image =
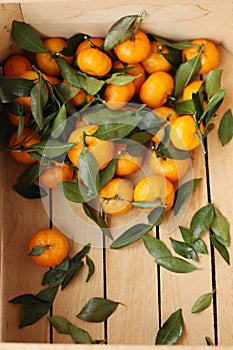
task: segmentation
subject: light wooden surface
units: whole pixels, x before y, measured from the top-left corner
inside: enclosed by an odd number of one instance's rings
[[[202,269],[186,275],[173,274],[161,268],[159,277],[157,273],[157,266],[140,241],[120,251],[102,250],[102,238],[92,224],[88,222],[88,232],[85,231],[86,222],[79,209],[78,214],[82,224],[74,222],[72,215],[78,210],[71,205],[65,212],[59,192],[52,195],[54,225],[65,230],[70,238],[70,254],[74,254],[96,234],[90,254],[96,265],[96,272],[89,283],[85,283],[87,268],[83,268],[78,279],[63,292],[59,292],[53,310],[54,315],[62,315],[81,327],[89,331],[93,338],[102,338],[107,334],[109,344],[106,349],[116,350],[127,349],[151,349],[159,326],[159,321],[163,323],[170,314],[182,306],[185,325],[184,333],[175,348],[196,350],[205,344],[205,336],[209,336],[213,341],[216,333],[221,350],[224,346],[232,349],[233,339],[232,321],[233,301],[233,287],[232,266],[227,266],[216,251],[214,255],[217,304],[217,324],[214,325],[212,306],[200,314],[192,315],[190,310],[197,297],[212,290],[211,255],[201,256],[198,266]],[[205,0],[195,4],[191,1],[162,1],[147,2],[135,1],[126,5],[124,1],[117,1],[113,4],[106,0],[101,2],[85,1],[59,1],[59,11],[55,3],[46,1],[42,6],[36,1],[21,1],[21,6],[0,0],[0,26],[1,36],[0,61],[16,49],[10,40],[10,24],[13,19],[21,19],[21,7],[25,20],[33,25],[44,35],[69,35],[82,31],[97,35],[103,35],[112,23],[122,15],[146,11],[144,28],[149,31],[154,29],[158,34],[173,38],[190,38],[204,35],[222,43],[226,48],[220,47],[221,57],[220,67],[224,69],[222,86],[227,89],[227,95],[219,115],[232,106],[232,77],[233,71],[232,54],[232,1],[211,1]],[[53,331],[53,340],[56,345],[36,344],[49,342],[50,334],[48,323],[45,317],[36,324],[19,330],[17,326],[20,308],[7,302],[18,294],[39,291],[41,280],[44,270],[33,264],[27,256],[27,243],[29,235],[38,228],[49,225],[47,208],[49,203],[36,200],[32,202],[18,196],[11,188],[21,168],[7,155],[0,154],[1,160],[0,174],[1,186],[0,220],[1,226],[1,340],[9,343],[0,343],[0,350],[71,349],[103,349],[100,345],[85,346],[57,344],[72,342],[68,336],[62,336]],[[208,160],[211,201],[223,211],[233,228],[232,205],[232,167],[233,141],[223,148],[217,138],[216,132],[218,123],[217,118],[215,130],[208,136]],[[93,296],[103,296],[123,303],[105,324],[89,324],[83,321],[78,321],[75,316],[87,300]],[[194,154],[193,169],[195,177],[202,177],[202,182],[198,186],[185,213],[178,223],[187,227],[194,212],[208,201],[205,158],[199,148]],[[176,224],[174,230],[170,231],[171,218],[167,217],[167,221],[160,228],[160,238],[169,245],[169,237],[180,239],[180,234]],[[111,218],[111,225],[121,227],[115,230],[113,235],[118,234],[127,220],[123,217],[117,221]],[[81,232],[77,239],[76,228]],[[232,259],[233,253],[231,244],[230,253]],[[137,217],[134,222],[143,218]],[[205,239],[208,246],[208,235]]]

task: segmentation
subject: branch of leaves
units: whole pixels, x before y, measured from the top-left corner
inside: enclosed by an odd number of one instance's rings
[[[44,289],[36,294],[25,294],[18,296],[8,302],[15,304],[22,304],[23,306],[20,316],[19,327],[22,328],[30,325],[36,322],[44,315],[48,312],[52,305],[56,296],[59,286],[63,291],[66,287],[74,277],[79,272],[80,268],[83,264],[83,259],[86,258],[86,263],[88,267],[88,274],[86,280],[88,282],[96,269],[92,260],[88,255],[90,251],[90,244],[88,244],[71,258],[67,258],[60,264],[56,266],[52,269],[46,272],[43,277],[42,285],[49,285]]]
[[[98,323],[106,321],[113,313],[121,303],[113,301],[108,299],[97,297],[92,297],[86,304],[76,317],[87,322]],[[54,316],[50,317],[47,317],[52,326],[55,328],[58,333],[70,335],[74,342],[78,344],[102,344],[106,342],[106,340],[96,340],[92,339],[89,333],[83,329],[76,326],[63,317],[59,316]]]

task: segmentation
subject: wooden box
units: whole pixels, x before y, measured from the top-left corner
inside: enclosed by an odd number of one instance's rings
[[[233,310],[233,281],[232,266],[227,264],[216,251],[211,250],[207,233],[204,238],[210,254],[200,256],[199,270],[185,274],[175,274],[162,268],[158,269],[153,259],[145,249],[141,240],[121,250],[102,249],[99,237],[91,249],[90,255],[96,266],[95,274],[89,282],[85,282],[87,271],[85,265],[80,274],[65,291],[60,291],[53,306],[52,314],[65,317],[75,324],[85,329],[96,339],[107,339],[108,349],[152,349],[157,331],[173,311],[182,308],[184,323],[183,334],[176,345],[195,348],[206,344],[205,337],[210,337],[215,344],[225,347],[233,344],[232,314]],[[123,15],[146,13],[142,28],[146,31],[175,40],[189,39],[204,37],[211,39],[218,44],[221,57],[220,66],[223,70],[222,85],[228,92],[218,114],[221,115],[232,106],[233,72],[233,51],[232,47],[233,27],[233,4],[231,0],[174,1],[170,0],[138,1],[99,1],[85,0],[30,1],[24,0],[20,3],[12,3],[0,0],[0,62],[17,49],[10,37],[12,20],[23,20],[33,26],[44,36],[59,36],[68,37],[75,33],[82,32],[95,36],[104,36],[112,24]],[[7,154],[0,152],[0,169],[1,196],[0,207],[1,257],[1,340],[0,349],[82,349],[101,348],[105,345],[74,345],[69,337],[50,329],[46,316],[31,326],[19,329],[18,325],[21,308],[8,302],[21,293],[37,293],[41,287],[41,279],[46,269],[34,264],[27,255],[28,237],[38,229],[50,225],[50,216],[56,226],[70,233],[70,255],[74,254],[96,234],[96,227],[83,220],[79,227],[70,210],[68,214],[64,212],[56,193],[52,193],[48,199],[31,201],[23,198],[11,189],[22,167]],[[216,117],[215,128],[208,137],[207,153],[205,157],[199,147],[195,152],[194,176],[203,178],[195,191],[184,214],[173,230],[168,230],[167,221],[160,227],[160,237],[170,246],[169,236],[180,240],[178,225],[188,226],[195,211],[211,201],[223,212],[232,227],[233,223],[232,209],[233,205],[232,186],[233,142],[222,147],[217,135],[219,119]],[[94,296],[103,297],[123,303],[105,323],[90,323],[78,320],[75,316],[89,299]],[[210,307],[200,313],[192,314],[191,307],[198,297],[215,289],[216,293]],[[125,218],[120,217],[111,221],[111,226],[125,227]],[[72,240],[73,234],[77,229],[82,231],[81,238]],[[229,249],[230,258],[233,258],[232,244]]]

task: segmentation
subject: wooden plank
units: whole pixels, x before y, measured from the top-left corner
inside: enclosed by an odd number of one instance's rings
[[[184,332],[177,344],[187,344],[200,345],[205,343],[205,336],[209,336],[213,340],[213,319],[211,307],[201,313],[195,314],[191,314],[191,308],[198,297],[205,293],[211,292],[212,287],[210,250],[208,255],[202,255],[198,254],[200,259],[198,264],[193,264],[201,269],[185,274],[171,272],[162,268],[160,273],[161,279],[161,323],[163,324],[170,315],[181,307],[184,321]],[[160,227],[160,238],[171,250],[174,256],[178,256],[171,247],[170,237],[177,240],[183,240],[178,227],[180,225],[188,228],[192,217],[197,210],[208,203],[205,174],[205,167],[204,156],[200,147],[194,151],[193,169],[193,178],[203,178],[192,195],[189,205],[181,208],[180,211],[182,215],[176,224],[168,230],[166,226],[166,222]],[[208,237],[203,237],[209,251]]]
[[[2,187],[3,211],[4,219],[2,223],[2,235],[1,266],[2,274],[1,278],[2,282],[2,296],[1,300],[2,308],[1,316],[2,320],[1,337],[2,341],[6,341],[21,342],[25,341],[30,342],[47,342],[49,339],[49,330],[48,323],[45,317],[31,327],[26,327],[22,329],[18,329],[21,306],[10,304],[9,300],[21,294],[33,293],[37,293],[44,288],[41,284],[43,274],[46,272],[46,269],[35,264],[28,255],[28,247],[29,237],[40,228],[49,226],[49,220],[41,201],[37,199],[33,200],[33,206],[31,201],[20,196],[12,189],[12,185],[15,183],[16,179],[25,168],[11,158],[9,154],[7,155],[1,152],[1,161],[3,185]]]
[[[211,199],[216,206],[226,217],[230,224],[232,234],[233,221],[232,212],[232,188],[233,182],[232,178],[233,162],[233,143],[232,141],[223,147],[218,139],[217,132],[219,121],[224,112],[229,108],[232,108],[232,97],[231,93],[233,86],[231,77],[233,72],[232,57],[228,52],[222,48],[220,53],[221,55],[221,59],[220,68],[223,68],[222,81],[222,87],[227,89],[226,97],[222,106],[218,113],[219,118],[216,119],[216,126],[214,131],[209,137],[209,159],[210,181]],[[233,301],[233,287],[232,270],[232,266],[228,266],[224,260],[221,257],[218,252],[215,252],[216,287],[217,305],[218,333],[218,340],[220,345],[231,345],[233,342],[233,333],[229,327],[230,321],[232,317]],[[232,265],[233,249],[232,242],[229,248],[229,250]]]
[[[53,309],[53,315],[57,315],[65,317],[74,324],[86,330],[90,334],[93,339],[104,339],[104,323],[95,324],[76,319],[76,316],[81,310],[90,298],[95,297],[104,297],[104,280],[103,273],[104,269],[103,262],[103,240],[102,233],[92,221],[86,217],[81,208],[81,204],[76,204],[67,201],[59,190],[54,190],[52,198],[52,217],[53,225],[62,231],[69,239],[70,246],[69,249],[69,257],[73,256],[82,249],[84,245],[90,243],[91,247],[90,254],[88,254],[95,264],[95,273],[87,284],[85,281],[89,270],[85,263],[80,272],[65,290],[59,292],[56,298]],[[72,342],[72,339],[68,336],[61,335],[54,331],[53,338],[53,343],[68,342]]]

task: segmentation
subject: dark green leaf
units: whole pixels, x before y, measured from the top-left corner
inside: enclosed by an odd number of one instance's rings
[[[28,303],[28,305],[32,304],[39,303],[42,301],[35,296],[36,295],[30,294],[22,294],[24,295],[20,295],[8,301],[11,303],[16,304],[23,304],[27,305]]]
[[[187,151],[178,149],[175,147],[170,145],[170,137],[169,135],[168,145],[165,144],[163,140],[160,142],[156,150],[156,155],[159,157],[165,157],[173,159],[186,159],[190,158],[190,153]]]
[[[16,98],[20,96],[30,96],[31,90],[34,85],[34,82],[30,80],[21,78],[17,78],[2,76],[0,76],[0,102],[4,103],[8,103],[12,101]]]
[[[208,100],[220,90],[221,86],[221,78],[223,70],[217,69],[215,70],[211,70],[208,74],[205,81],[205,89],[207,96]]]
[[[43,253],[45,249],[48,249],[48,247],[44,246],[34,246],[30,253],[28,254],[31,256],[39,256]]]
[[[213,220],[210,227],[213,233],[214,233],[214,237],[223,245],[227,248],[230,244],[230,225],[228,221],[225,216],[221,213],[219,209],[217,209],[214,205],[214,215]]]
[[[113,48],[118,44],[130,38],[132,34],[133,27],[135,22],[138,17],[138,15],[131,15],[129,16],[125,16],[121,18],[111,26],[105,38],[104,45],[104,49],[105,51],[109,51]]]
[[[183,329],[183,322],[182,311],[183,310],[179,309],[178,310],[171,314],[159,330],[156,337],[155,344],[158,345],[171,345],[177,342],[177,341],[180,337],[182,335]]]
[[[197,240],[192,244],[192,245],[196,252],[199,253],[204,254],[208,254],[208,251],[205,243],[201,238]]]
[[[31,52],[38,53],[48,53],[48,51],[44,46],[42,41],[38,36],[32,27],[28,24],[27,23],[14,20],[12,23],[12,36],[14,41],[23,49]]]
[[[58,287],[56,286],[49,286],[49,287],[44,289],[37,294],[36,293],[36,297],[43,301],[48,302],[52,305],[53,302],[56,296],[58,289]]]
[[[180,65],[182,62],[181,56],[178,53],[174,52],[170,52],[168,53],[162,53],[163,57],[167,60],[174,69],[177,69]]]
[[[148,216],[147,217],[150,224],[154,226],[158,226],[162,224],[162,222],[164,215],[164,207],[159,207],[154,209],[148,214]]]
[[[78,160],[78,164],[80,177],[88,189],[88,193],[90,193],[90,196],[98,196],[99,182],[99,170],[97,162],[95,158],[92,154],[92,153],[88,151],[83,147]]]
[[[58,188],[62,191],[67,199],[75,203],[84,203],[91,200],[92,199],[96,198],[96,196],[92,196],[90,192],[88,192],[88,189],[79,183],[80,184],[73,182],[69,181],[65,181],[63,182],[58,184]]]
[[[75,342],[77,344],[91,344],[92,342],[92,340],[89,334],[89,333],[82,329],[72,324],[70,324],[68,325],[69,331],[69,333],[72,338]]]
[[[200,182],[201,178],[197,178],[188,181],[183,184],[176,190],[175,194],[175,198],[173,208],[174,215],[178,215],[177,214],[179,210],[182,205],[187,199],[195,189],[198,183]]]
[[[44,188],[37,185],[33,183],[31,184],[19,183],[17,183],[12,186],[15,191],[25,198],[30,199],[35,199],[44,197],[48,194]]]
[[[65,128],[66,124],[67,113],[66,110],[66,106],[63,104],[60,108],[56,116],[53,121],[51,129],[51,136],[54,138],[58,138],[63,132]]]
[[[210,236],[210,240],[212,244],[217,250],[222,257],[227,263],[229,266],[230,264],[230,258],[227,248],[223,245],[210,233],[209,238]]]
[[[187,243],[191,243],[192,242],[192,238],[190,232],[191,231],[187,228],[180,226],[179,227],[183,240]]]
[[[197,92],[192,94],[192,99],[194,107],[196,119],[198,121],[200,120],[202,116],[204,111],[203,102],[199,93],[200,92]]]
[[[115,249],[119,249],[125,247],[134,242],[140,238],[145,234],[149,232],[152,228],[152,225],[142,224],[135,224],[137,225],[131,227],[128,229],[113,242],[111,243],[110,248]]]
[[[209,307],[211,303],[213,296],[213,295],[215,291],[212,291],[212,292],[201,295],[195,302],[192,308],[191,312],[193,313],[197,313],[202,311]]]
[[[55,89],[59,94],[59,96],[62,96],[62,102],[64,103],[72,99],[80,90],[80,88],[75,86],[68,83],[61,83],[56,85]]]
[[[106,299],[98,297],[95,297],[90,299],[77,316],[80,319],[90,322],[101,322],[105,321],[108,317],[112,315],[112,314],[116,309],[119,304],[120,303],[116,302]]]
[[[67,257],[62,263],[56,266],[45,273],[43,278],[42,285],[50,284],[48,285],[51,287],[58,287],[63,281],[69,268],[69,260]]]
[[[228,109],[221,118],[218,130],[218,135],[219,139],[221,142],[222,146],[226,145],[232,138],[233,136],[233,117],[231,109]]]
[[[224,99],[226,92],[225,88],[221,90],[216,93],[216,94],[211,97],[205,109],[201,119],[199,120],[202,121],[207,114],[207,121],[209,121],[215,114],[218,109],[222,103]]]
[[[100,138],[104,140],[110,140],[122,138],[126,137],[135,127],[141,119],[141,117],[128,117],[130,118],[126,118],[120,122],[114,122],[110,124],[105,124],[101,125],[95,133],[94,136]]]
[[[110,78],[109,78],[105,81],[106,83],[107,84],[124,85],[130,82],[135,81],[133,80],[137,77],[128,74],[120,73],[113,73]]]
[[[69,268],[65,277],[62,283],[62,290],[64,289],[73,278],[83,263],[82,261],[85,256],[89,253],[90,249],[90,244],[88,244],[84,246],[82,250],[78,252],[75,256],[70,259],[70,263]]]
[[[100,189],[106,185],[113,177],[115,173],[117,162],[117,158],[113,159],[112,160],[104,169],[100,170],[99,175],[99,180],[100,182],[99,187]]]
[[[39,153],[44,157],[52,158],[55,157],[59,156],[65,153],[75,145],[75,143],[64,143],[59,141],[53,140],[45,140],[31,146],[31,148],[38,152]]]
[[[177,257],[172,256],[170,257],[165,257],[155,260],[157,264],[161,266],[170,271],[177,273],[188,273],[193,271],[197,269],[195,266],[186,261],[182,259]]]
[[[153,35],[154,38],[162,44],[164,44],[166,46],[170,47],[174,49],[181,50],[181,51],[185,49],[193,47],[193,43],[192,45],[189,41],[184,40],[175,42],[171,42],[166,39],[159,37],[155,35]]]
[[[210,203],[205,206],[201,208],[196,212],[192,218],[190,225],[190,231],[192,239],[192,243],[199,239],[202,234],[209,228],[212,222],[214,215],[214,208],[213,204]]]
[[[172,245],[173,248],[176,253],[184,257],[184,258],[191,259],[195,262],[199,261],[198,260],[196,252],[191,244],[181,241],[175,240],[171,238],[170,238]]]
[[[173,95],[177,100],[181,95],[184,89],[188,84],[192,78],[192,77],[196,75],[201,68],[201,64],[200,60],[201,50],[198,55],[188,61],[181,64],[177,70],[174,79],[174,91]]]
[[[97,211],[94,207],[91,206],[86,203],[83,203],[83,209],[86,215],[98,225],[104,235],[105,235],[111,239],[113,239],[111,232],[106,222],[103,217],[101,212]]]
[[[94,273],[95,271],[95,266],[93,261],[87,254],[86,256],[86,263],[88,267],[88,274],[86,280],[86,282],[88,282]]]
[[[211,337],[206,336],[205,339],[208,346],[213,346],[214,344],[210,338]]]
[[[48,319],[51,324],[55,329],[58,333],[65,334],[69,334],[69,329],[68,327],[70,323],[68,320],[60,316],[51,316],[53,317],[48,317]]]
[[[24,304],[20,315],[20,322],[19,327],[22,328],[33,324],[36,322],[44,315],[48,312],[51,306],[51,302],[41,301],[38,304],[37,300],[34,304]]]
[[[163,242],[157,238],[149,236],[144,236],[143,239],[144,244],[147,250],[155,259],[155,261],[162,259],[166,257],[172,257],[172,254],[168,247],[166,246],[164,242]]]
[[[174,105],[174,109],[176,113],[181,114],[193,114],[195,111],[194,105],[192,100],[183,100],[185,101],[177,102]]]
[[[33,183],[36,179],[37,180],[41,173],[44,169],[45,167],[40,164],[36,163],[37,164],[34,164],[27,169],[17,178],[17,182],[19,183],[28,184],[28,185]]]
[[[97,79],[93,77],[87,76],[83,73],[80,72],[76,70],[68,64],[64,58],[58,57],[56,61],[61,71],[62,77],[71,84],[79,88],[81,88],[85,90],[88,94],[94,95],[98,93],[105,83],[104,81]]]
[[[44,126],[44,109],[48,100],[48,93],[43,84],[42,80],[40,78],[40,81],[34,85],[31,91],[30,99],[30,103],[33,117],[39,128],[39,130],[42,130]]]
[[[156,134],[158,130],[156,129],[148,131],[143,131],[137,132],[133,134],[130,136],[130,140],[131,140],[138,143],[143,144],[147,142]]]
[[[84,39],[86,35],[82,33],[77,33],[66,40],[66,46],[61,52],[62,54],[66,56],[70,56],[74,55],[77,49],[77,47]]]

